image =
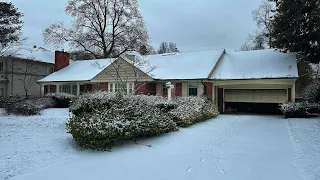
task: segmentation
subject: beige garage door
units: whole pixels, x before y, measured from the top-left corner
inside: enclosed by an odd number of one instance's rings
[[[247,102],[252,103],[250,102],[259,103],[279,103],[286,102],[287,100],[287,94],[286,90],[244,90],[240,89],[242,90],[227,90],[226,89],[224,99],[225,97],[225,102]]]

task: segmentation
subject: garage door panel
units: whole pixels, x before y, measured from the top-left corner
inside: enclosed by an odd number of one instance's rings
[[[278,103],[285,102],[287,101],[287,97],[286,90],[226,90],[225,95],[225,102],[245,102],[264,103]]]

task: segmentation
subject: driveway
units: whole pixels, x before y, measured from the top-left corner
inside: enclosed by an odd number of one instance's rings
[[[173,133],[151,139],[142,140],[135,144],[131,143],[121,147],[115,148],[110,152],[94,152],[77,150],[71,155],[75,158],[53,164],[48,164],[36,170],[11,178],[16,180],[69,179],[86,180],[84,179],[98,180],[102,179],[119,180],[218,180],[237,180],[265,180],[276,179],[287,180],[320,179],[320,147],[319,140],[320,136],[319,119],[308,119],[286,120],[279,116],[231,115],[222,115],[217,118]]]

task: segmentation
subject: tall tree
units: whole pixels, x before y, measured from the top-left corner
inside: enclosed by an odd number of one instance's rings
[[[21,33],[23,23],[21,19],[24,15],[20,12],[19,12],[17,8],[16,9],[12,3],[2,2],[0,2],[0,44],[1,52],[5,49],[12,44],[16,44],[21,38],[22,31]]]
[[[272,33],[271,35],[272,29],[272,16],[274,15],[275,3],[272,2],[268,0],[262,0],[260,5],[258,9],[252,11],[253,20],[256,22],[257,28],[258,33],[256,33],[256,40],[259,41],[265,45],[263,46],[268,46],[268,48],[272,48]]]
[[[249,35],[247,41],[242,45],[238,51],[246,51],[262,49],[268,48],[272,48],[272,18],[273,14],[274,16],[275,3],[268,0],[262,0],[260,6],[256,9],[252,11],[253,20],[255,21],[257,27],[255,31],[255,33]]]
[[[74,49],[88,52],[97,58],[103,57],[104,58],[119,56],[125,52],[131,50],[138,50],[143,45],[149,45],[149,39],[146,27],[142,16],[138,9],[138,0],[69,0],[65,10],[73,19],[73,23],[71,28],[67,28],[61,23],[52,24],[52,25],[44,30],[43,33],[45,43],[59,46],[67,43]]]
[[[171,42],[170,41],[169,45],[168,49],[169,47],[169,52],[179,52],[178,48],[177,47],[176,43]]]
[[[320,61],[320,7],[319,0],[273,0],[277,3],[276,10],[272,24],[272,34],[274,38],[273,45],[277,48],[279,48],[285,51],[289,51],[296,52],[305,57],[305,59],[311,62],[316,63]]]
[[[249,35],[246,42],[236,51],[248,51],[264,49],[266,48],[265,45],[265,39],[263,34],[257,34],[253,35]]]

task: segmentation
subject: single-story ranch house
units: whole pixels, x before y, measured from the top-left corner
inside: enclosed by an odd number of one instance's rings
[[[113,92],[123,89],[128,93],[156,95],[167,96],[167,89],[164,83],[171,82],[174,86],[172,93],[173,97],[199,96],[205,94],[210,97],[217,103],[220,112],[232,111],[245,112],[274,112],[278,110],[278,104],[287,101],[294,101],[295,97],[295,83],[298,77],[298,71],[295,53],[283,53],[276,50],[272,49],[238,52],[228,52],[224,49],[219,50],[215,50],[142,56],[135,52],[131,52],[122,57],[111,59],[83,60],[74,62],[69,65],[69,54],[65,52],[56,52],[55,65],[55,72],[37,82],[43,87],[43,94],[57,92],[63,92],[78,95],[84,92],[99,90]]]

